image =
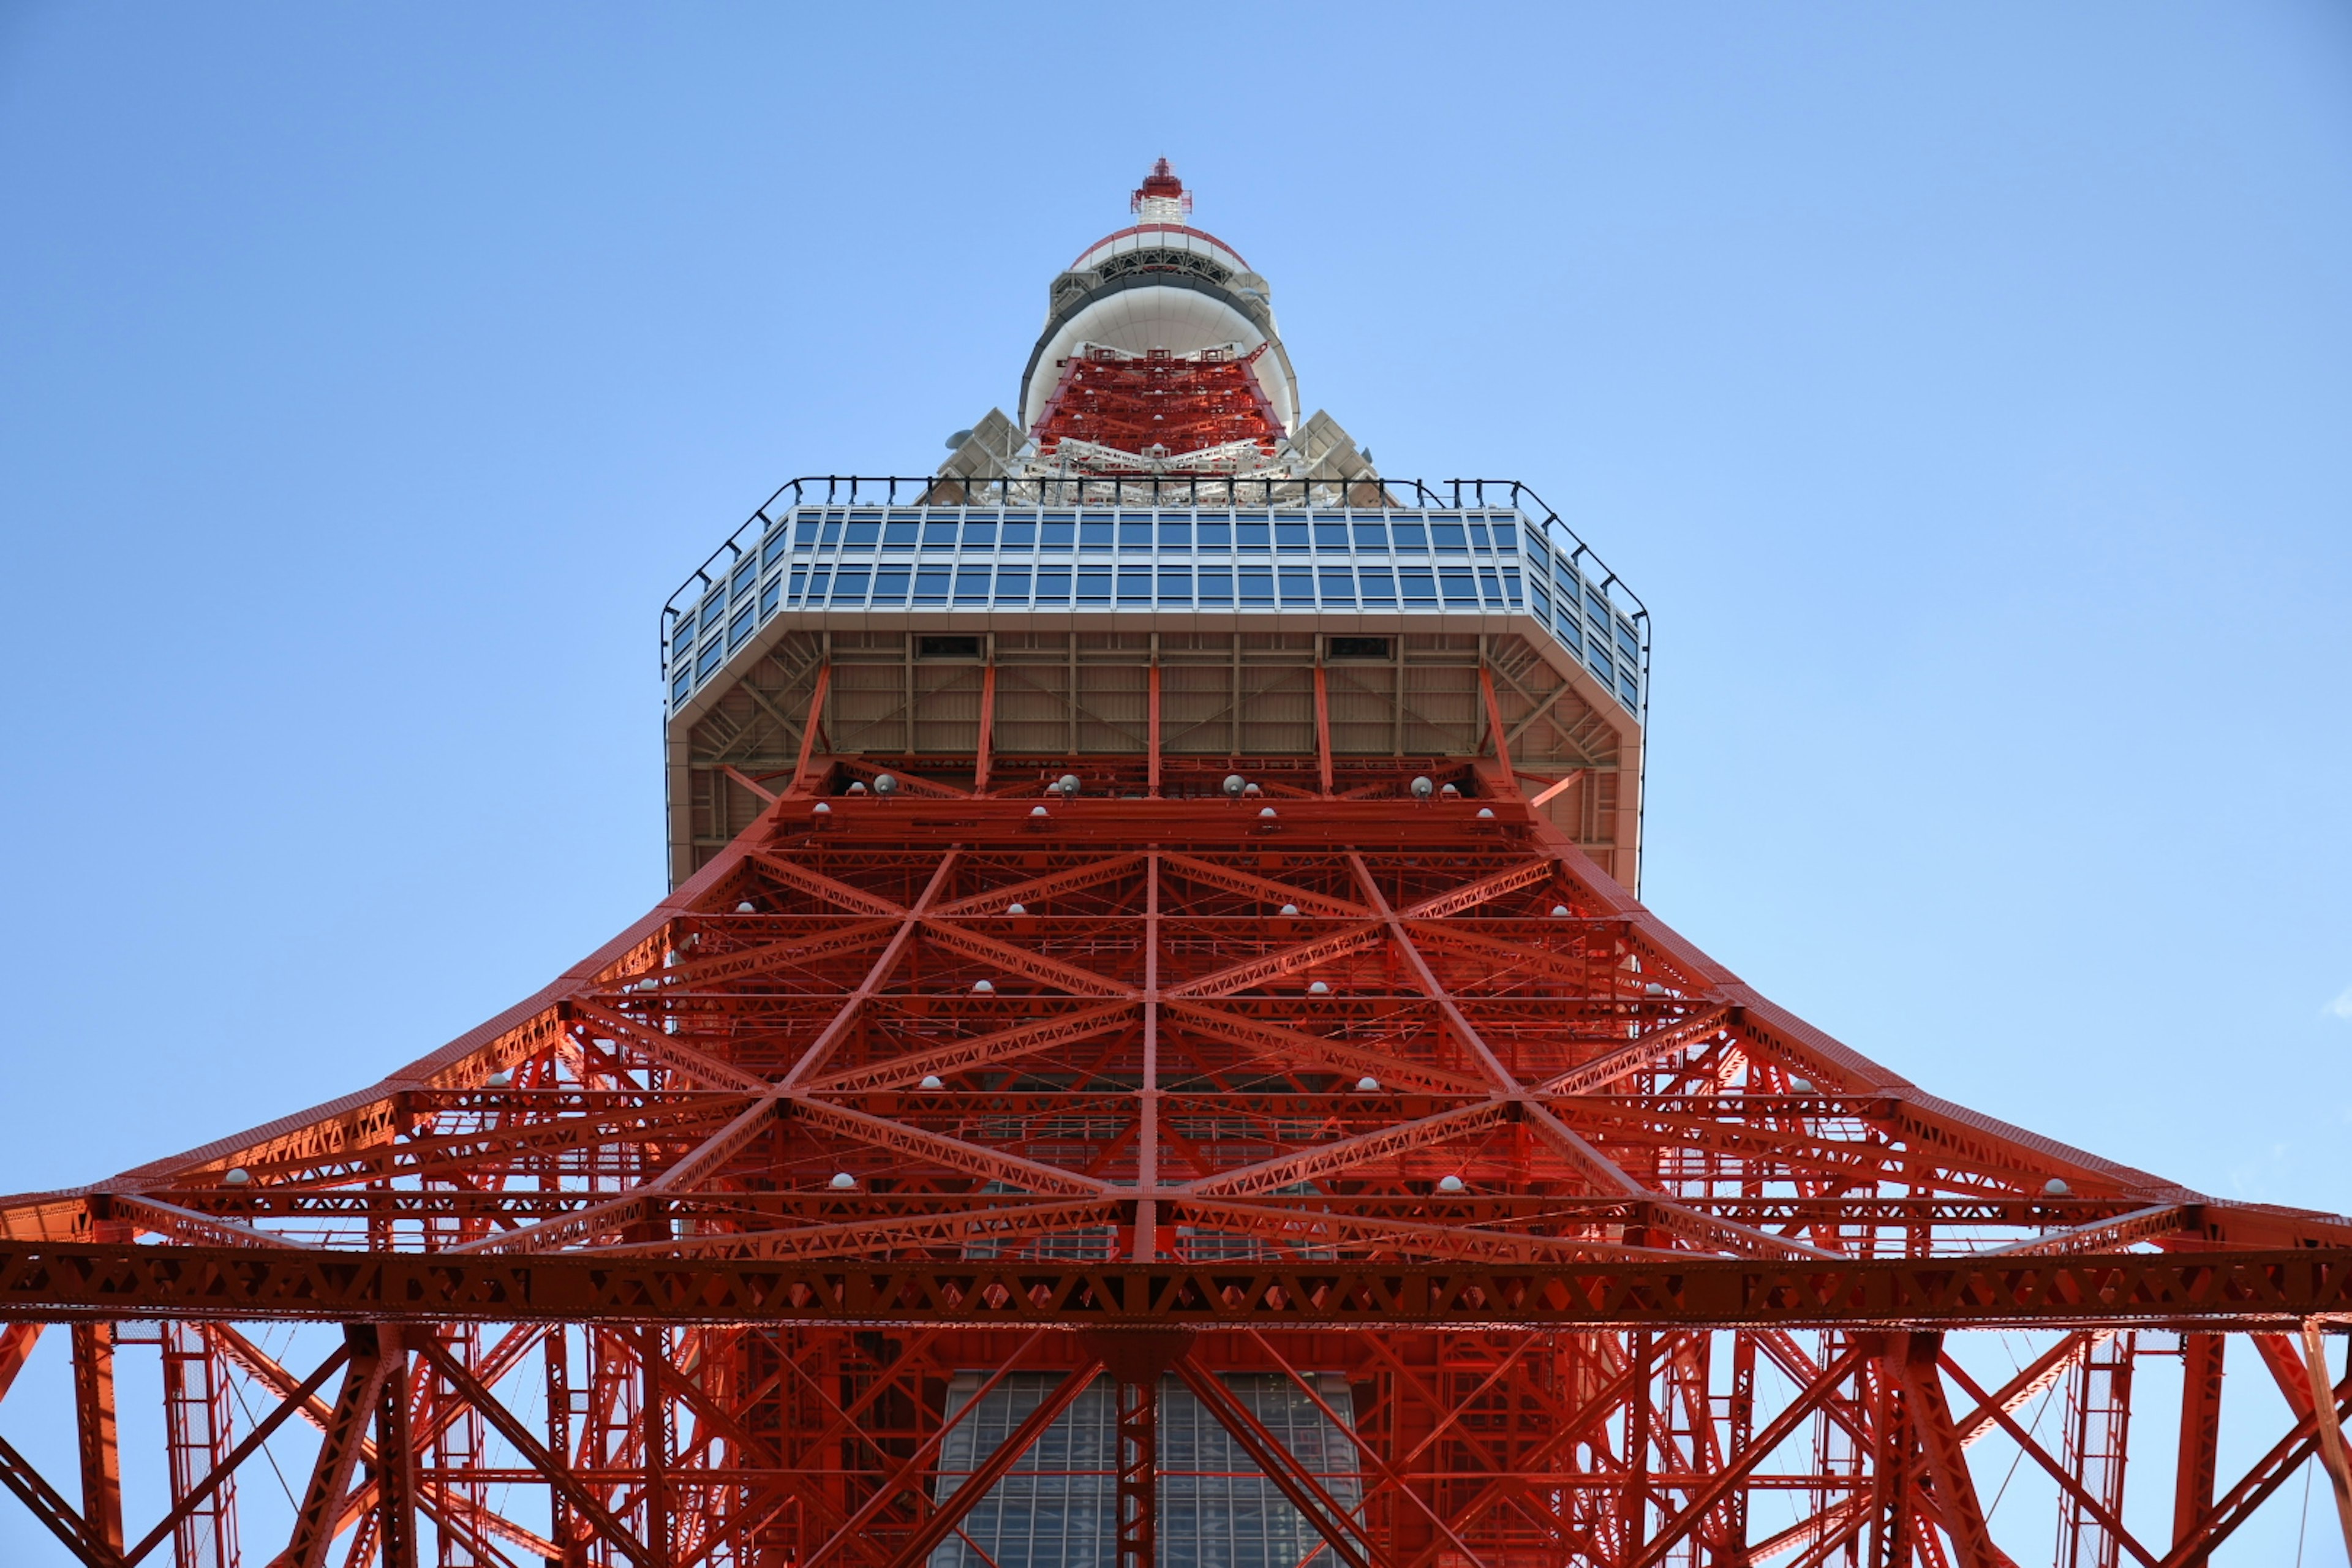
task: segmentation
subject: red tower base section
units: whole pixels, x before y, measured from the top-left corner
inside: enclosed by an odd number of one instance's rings
[[[365,1092],[84,1190],[0,1206],[0,1390],[48,1322],[71,1322],[79,1499],[0,1441],[0,1477],[83,1563],[227,1565],[238,1552],[233,1499],[263,1446],[315,1431],[288,1469],[294,1521],[250,1554],[302,1567],[417,1562],[919,1568],[951,1542],[1097,1377],[1116,1391],[1118,1563],[1141,1568],[1160,1551],[1161,1402],[1189,1397],[1345,1568],[1648,1568],[1658,1563],[1996,1563],[2051,1559],[2046,1521],[2004,1553],[1987,1523],[1983,1456],[2014,1457],[2057,1500],[2060,1561],[2199,1563],[2314,1453],[2337,1457],[2339,1407],[2311,1330],[2352,1310],[2352,1236],[2327,1217],[2217,1203],[1937,1100],[1771,1005],[1662,924],[1531,811],[1505,763],[1447,764],[1462,796],[1415,799],[1409,760],[1228,796],[1217,766],[1064,758],[963,771],[884,766],[817,758],[756,789],[772,802],[752,827],[649,917],[536,997]],[[114,1421],[116,1357],[152,1345],[165,1376],[169,1511],[126,1541]],[[2132,1371],[2156,1355],[2181,1358],[2179,1445],[2139,1474],[2174,1486],[2162,1534],[2124,1518]],[[2219,1467],[2223,1330],[2247,1335],[2242,1371],[2284,1390],[2290,1418],[2241,1475]],[[1301,1457],[1234,1392],[1245,1383],[1309,1401],[1344,1444],[1345,1484]],[[2032,1359],[1990,1373],[1951,1330],[2039,1330]],[[958,1428],[1017,1377],[1035,1394],[1009,1430],[982,1441]],[[273,1357],[265,1328],[317,1324]]]

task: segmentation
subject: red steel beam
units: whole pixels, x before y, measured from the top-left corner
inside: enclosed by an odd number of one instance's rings
[[[0,1320],[68,1321],[97,1315],[193,1320],[316,1320],[335,1314],[383,1321],[783,1321],[842,1326],[932,1323],[989,1328],[1057,1319],[1072,1326],[1162,1321],[1204,1326],[1549,1328],[1724,1326],[2226,1327],[2352,1320],[2352,1261],[2308,1250],[2236,1254],[2074,1256],[1979,1265],[1966,1259],[1747,1259],[1696,1257],[1669,1263],[1397,1266],[1323,1262],[1097,1267],[1048,1260],[816,1263],[601,1258],[593,1254],[352,1254],[89,1244],[0,1244]]]

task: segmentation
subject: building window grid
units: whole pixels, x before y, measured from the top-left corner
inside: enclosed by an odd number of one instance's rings
[[[1629,708],[1638,709],[1639,634],[1566,555],[1548,548],[1510,512],[1252,513],[1244,509],[1076,513],[987,508],[877,510],[802,508],[781,518],[701,603],[701,651],[684,615],[676,620],[670,656],[674,702],[716,672],[715,652],[744,642],[749,626],[789,608],[1058,606],[1442,611],[1533,609]],[[1542,584],[1547,569],[1559,595],[1556,611]],[[1534,577],[1523,593],[1520,563]]]
[[[1113,1388],[1098,1379],[966,1517],[961,1534],[934,1551],[928,1568],[987,1568],[980,1553],[999,1568],[1098,1568],[1114,1555],[1117,1435]],[[1320,1538],[1190,1392],[1171,1376],[1160,1385],[1159,1547],[1167,1568],[1293,1568],[1317,1550]],[[1336,1501],[1352,1511],[1362,1500],[1350,1442],[1304,1392],[1279,1374],[1227,1374],[1222,1379],[1235,1397],[1313,1473]],[[1046,1397],[1058,1373],[1013,1373],[948,1434],[939,1458],[942,1498]],[[1318,1399],[1336,1412],[1347,1412],[1351,1403],[1344,1377],[1311,1373]],[[963,1373],[950,1386],[949,1415],[964,1409],[976,1394],[982,1374]]]

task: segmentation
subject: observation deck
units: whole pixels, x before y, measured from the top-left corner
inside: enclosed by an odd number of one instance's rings
[[[1638,879],[1641,737],[1648,685],[1649,617],[1637,597],[1523,484],[1501,480],[1318,482],[1233,479],[796,479],[759,509],[674,594],[662,610],[673,883],[690,875],[814,756],[954,791],[1034,789],[1068,757],[1133,758],[1139,766],[1087,786],[1162,795],[1210,792],[1231,767],[1299,794],[1349,793],[1353,771],[1391,779],[1407,758],[1467,794],[1518,787],[1622,883]]]

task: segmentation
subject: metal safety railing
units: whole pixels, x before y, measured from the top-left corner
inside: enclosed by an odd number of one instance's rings
[[[1643,603],[1527,485],[1512,479],[1315,479],[1208,476],[954,478],[933,476],[803,476],[779,488],[666,601],[659,621],[664,675],[673,707],[702,686],[733,650],[780,608],[842,607],[841,593],[825,594],[824,564],[856,555],[858,606],[1144,609],[1163,601],[1190,608],[1529,612],[1591,667],[1622,704],[1646,720],[1651,624]],[[1191,573],[1171,571],[1158,585],[1180,584],[1181,599],[1140,588],[1138,537],[1172,528],[1191,542],[1174,552],[1202,568],[1197,595]],[[896,555],[931,554],[938,531],[953,541],[963,519],[963,570],[939,578],[929,600],[924,572],[885,576]],[[1434,540],[1469,529],[1476,557],[1449,562]],[[1003,545],[978,549],[1004,567],[992,584],[971,561],[975,531]],[[1306,568],[1365,565],[1363,584],[1336,574],[1309,583]],[[1250,603],[1251,569],[1265,574],[1264,604]],[[1395,549],[1354,543],[1366,531],[1385,542],[1395,522]],[[1426,564],[1410,557],[1425,533],[1432,542]],[[1425,577],[1426,602],[1414,602],[1411,585]],[[1211,581],[1223,582],[1228,597],[1211,599]],[[1088,605],[1087,583],[1098,581],[1098,604]]]

